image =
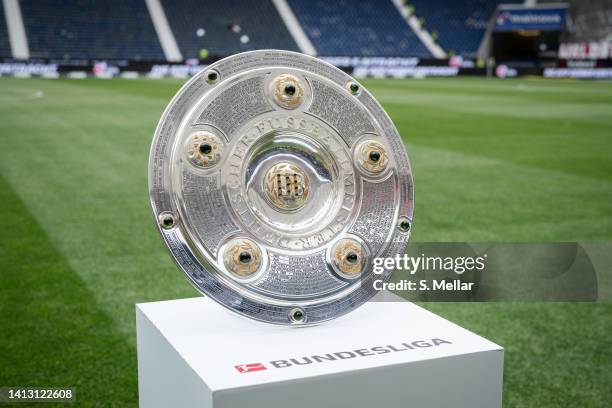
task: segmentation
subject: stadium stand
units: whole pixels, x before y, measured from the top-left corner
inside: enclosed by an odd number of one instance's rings
[[[11,51],[7,28],[5,15],[4,13],[4,9],[0,4],[0,57],[11,57]]]
[[[498,3],[512,3],[517,1],[479,0],[457,0],[453,1],[443,0],[410,0],[406,3],[413,5],[415,15],[424,20],[425,28],[430,32],[438,32],[437,42],[447,52],[470,56],[474,56],[477,51],[491,17],[496,8]]]
[[[612,2],[609,0],[591,0],[587,2],[576,0],[570,2],[569,14],[570,30],[565,35],[564,40],[570,42],[578,42],[599,41],[603,40],[612,41]]]
[[[216,0],[164,0],[162,3],[169,23],[184,58],[197,58],[200,54],[200,50],[206,49],[210,55],[224,56],[248,50],[269,48],[299,51],[298,47],[288,31],[276,9],[271,1],[229,0],[223,0],[222,5]]]
[[[54,58],[73,59],[82,58],[156,60],[163,60],[164,56],[144,0],[106,0],[102,2],[94,0],[21,0],[20,3],[32,58]]]
[[[431,57],[430,53],[407,24],[391,1],[341,0],[336,1],[316,0],[289,0],[290,5],[320,55],[327,56],[376,56],[393,57],[402,56]]]

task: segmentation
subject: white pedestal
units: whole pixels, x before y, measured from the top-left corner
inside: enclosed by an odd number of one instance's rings
[[[370,302],[346,316],[318,326],[300,328],[278,327],[237,317],[206,298],[189,299],[141,304],[136,306],[140,407],[260,408],[325,408],[452,407],[501,407],[503,361],[503,348],[411,303]]]

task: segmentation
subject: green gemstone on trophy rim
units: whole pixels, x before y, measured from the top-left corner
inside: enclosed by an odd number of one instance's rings
[[[302,322],[304,319],[304,312],[300,309],[296,309],[291,312],[291,319],[295,322]]]
[[[162,219],[162,223],[163,227],[167,229],[171,228],[174,224],[174,220],[172,216],[168,214],[169,215],[165,215]]]
[[[406,219],[402,219],[399,224],[399,229],[403,232],[408,232],[410,228],[410,222]]]

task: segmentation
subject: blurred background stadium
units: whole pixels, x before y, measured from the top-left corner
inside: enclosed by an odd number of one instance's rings
[[[103,2],[92,0],[4,0],[0,14],[0,73],[8,75],[54,77],[62,74],[74,78],[90,75],[101,77],[186,77],[224,56],[255,49],[285,49],[318,56],[360,77],[485,76],[508,77],[530,75],[553,77],[612,78],[612,4],[610,0],[572,1],[556,3],[531,1],[463,0],[333,0],[268,0],[264,1],[228,0],[222,2],[209,0],[109,0]]]
[[[153,131],[166,104],[187,78],[223,56],[254,49],[285,49],[318,56],[358,77],[386,108],[404,138],[414,168],[416,191],[414,239],[421,241],[580,241],[609,242],[612,238],[612,83],[604,80],[612,77],[612,0],[544,3],[536,1],[446,0],[3,0],[0,5],[0,211],[4,226],[0,232],[0,386],[71,386],[77,389],[77,403],[86,406],[137,406],[134,303],[197,295],[169,258],[152,222],[148,201],[146,165]],[[609,407],[612,394],[612,304],[602,303],[426,303],[426,307],[506,347],[504,402],[508,407]]]

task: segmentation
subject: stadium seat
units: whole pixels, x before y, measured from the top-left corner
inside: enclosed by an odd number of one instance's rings
[[[21,0],[20,3],[32,58],[56,58],[69,59],[88,58],[111,59],[164,60],[164,55],[144,0],[108,0],[104,1],[88,0],[66,0],[62,1],[46,0]]]
[[[184,58],[195,58],[200,56],[200,50],[206,49],[209,55],[224,56],[248,50],[270,48],[300,51],[277,11],[272,1],[232,0],[215,1],[209,0],[163,0],[162,3],[169,23]]]
[[[563,33],[564,41],[569,42],[609,41],[612,41],[612,3],[608,0],[591,0],[587,2],[578,0],[571,0],[570,5],[569,12],[570,30]]]
[[[319,54],[325,56],[390,56],[431,57],[430,53],[407,24],[391,1],[343,0],[334,1],[318,0],[288,0],[290,5],[305,31],[317,49]]]
[[[417,17],[424,19],[425,27],[429,32],[438,32],[437,42],[445,51],[466,56],[474,56],[477,51],[491,17],[499,3],[517,3],[517,0],[502,1],[498,0],[458,0],[454,1],[442,0],[408,0],[407,4],[414,5],[414,12]]]
[[[4,11],[4,9],[0,4],[0,57],[11,57],[11,51],[6,22]]]

